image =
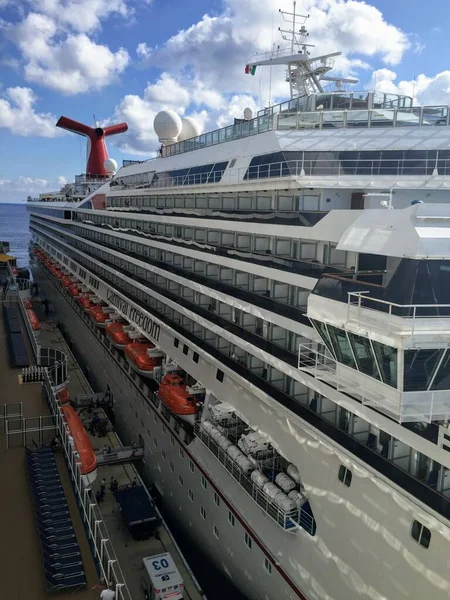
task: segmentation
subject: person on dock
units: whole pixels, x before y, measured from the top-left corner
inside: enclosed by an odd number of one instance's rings
[[[100,599],[103,600],[114,600],[116,597],[115,591],[112,588],[114,587],[112,582],[108,583],[107,585],[101,581],[100,583],[93,586],[92,589],[94,591],[98,591],[100,588],[102,591],[100,594]]]

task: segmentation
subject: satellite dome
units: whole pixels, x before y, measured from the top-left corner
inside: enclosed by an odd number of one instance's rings
[[[158,135],[159,141],[165,144],[170,144],[176,142],[179,135],[182,129],[182,122],[180,116],[175,112],[171,110],[162,110],[154,118],[153,126],[156,133]]]
[[[115,173],[117,169],[118,166],[117,162],[113,159],[112,158],[108,158],[104,163],[104,166],[108,174],[109,173]]]
[[[198,136],[201,132],[200,124],[191,117],[187,116],[187,117],[182,118],[182,128],[181,132],[178,137],[178,141],[181,141]]]
[[[251,120],[253,116],[253,112],[251,108],[250,107],[246,107],[244,110],[244,119],[247,120]]]

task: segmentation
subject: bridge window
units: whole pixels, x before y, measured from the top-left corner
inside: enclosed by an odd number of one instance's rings
[[[434,378],[434,380],[431,386],[431,390],[446,390],[450,389],[450,351],[446,350],[442,361],[439,367],[438,364],[437,372]]]
[[[404,391],[407,392],[423,390],[427,390],[429,387],[437,367],[444,352],[442,349],[413,349],[404,351]]]
[[[328,330],[331,341],[338,361],[348,366],[355,368],[355,364],[352,351],[346,332],[330,325],[328,325]]]
[[[348,334],[359,371],[376,379],[380,379],[380,374],[375,359],[370,340],[368,339],[354,334],[348,333]]]
[[[431,538],[431,531],[417,520],[414,520],[412,526],[411,531],[411,535],[414,540],[420,545],[428,550],[430,544]]]
[[[393,387],[397,388],[397,349],[372,340],[372,344],[378,364],[383,382]]]

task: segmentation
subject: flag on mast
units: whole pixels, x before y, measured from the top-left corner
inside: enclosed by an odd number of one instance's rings
[[[248,65],[246,65],[245,69],[245,73],[248,74],[255,75],[256,69],[256,65],[255,65],[251,67]]]

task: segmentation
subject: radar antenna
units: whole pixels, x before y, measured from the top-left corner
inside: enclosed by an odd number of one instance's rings
[[[296,13],[296,1],[293,1],[293,12],[279,11],[288,28],[278,28],[283,39],[289,43],[288,47],[276,49],[261,55],[256,55],[251,58],[245,69],[246,73],[254,74],[257,66],[287,65],[286,80],[290,85],[290,98],[295,98],[324,92],[321,81],[334,82],[339,90],[343,83],[357,84],[357,79],[330,76],[326,74],[333,69],[334,65],[333,57],[339,56],[342,52],[337,52],[311,57],[310,48],[314,48],[313,44],[307,43],[309,35],[305,25],[310,15],[300,15]]]

